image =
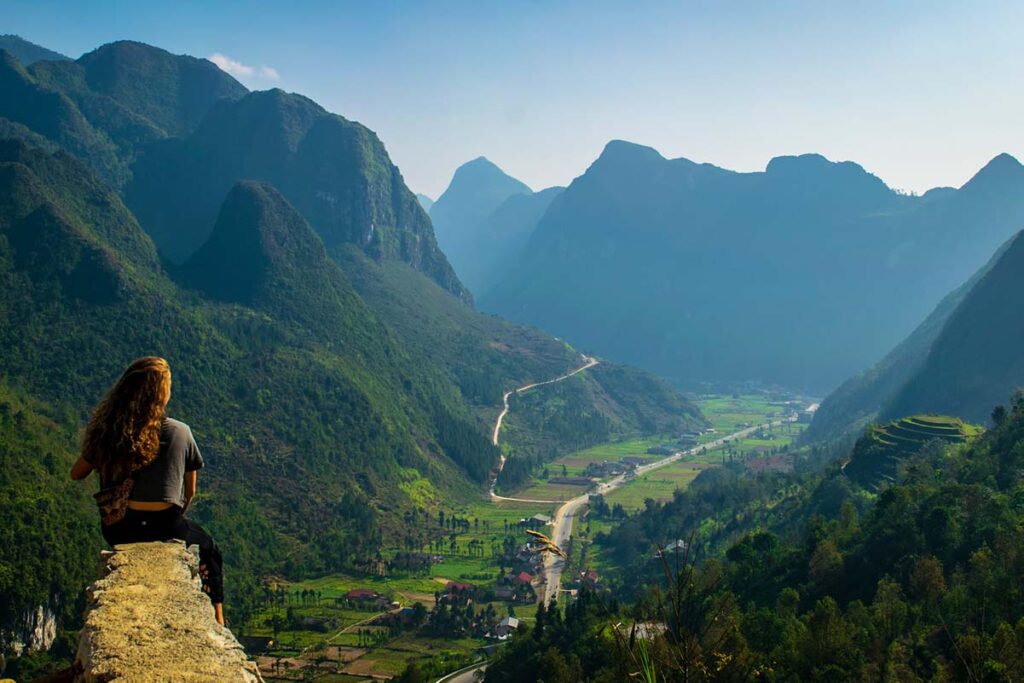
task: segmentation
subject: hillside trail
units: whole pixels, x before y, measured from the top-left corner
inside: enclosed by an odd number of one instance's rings
[[[561,376],[545,381],[533,383],[503,393],[503,408],[496,421],[492,435],[492,442],[495,447],[499,446],[499,436],[505,418],[510,411],[509,399],[512,394],[522,394],[535,388],[560,382],[572,377],[599,364],[599,360],[582,354],[584,363],[575,369]],[[501,453],[498,466],[489,488],[489,492],[491,500],[500,500],[518,502],[553,504],[564,502],[557,500],[544,500],[504,497],[496,494],[496,483],[505,465],[506,456]]]

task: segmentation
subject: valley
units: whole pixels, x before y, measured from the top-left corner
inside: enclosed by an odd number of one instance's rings
[[[1010,2],[853,8],[826,3],[772,3],[752,8],[667,2],[613,7],[567,3],[316,3],[243,9],[231,3],[54,3],[12,5],[4,20],[40,39],[0,36],[0,683],[76,683],[171,669],[183,683],[207,683],[220,663],[252,683],[614,683],[853,682],[1024,682],[1024,190],[1017,79],[1024,9]],[[203,538],[195,556],[179,546]]]
[[[580,486],[561,486],[545,480],[540,472],[535,482],[507,497],[492,495],[451,510],[446,518],[468,522],[452,528],[445,522],[443,540],[413,550],[432,559],[417,570],[395,569],[395,560],[411,549],[397,546],[382,552],[389,569],[381,576],[334,575],[292,583],[268,584],[264,605],[245,634],[254,647],[267,651],[258,657],[268,681],[300,680],[314,670],[318,680],[367,680],[380,675],[397,675],[411,661],[433,676],[457,669],[490,650],[498,640],[484,635],[510,613],[523,624],[531,624],[539,601],[550,602],[563,590],[574,594],[577,588],[561,589],[562,582],[577,586],[575,575],[594,568],[601,577],[610,577],[616,569],[593,542],[596,533],[610,530],[623,519],[643,508],[645,499],[668,500],[703,470],[734,457],[753,462],[769,453],[785,451],[800,431],[793,417],[780,417],[789,404],[762,394],[702,397],[696,401],[716,431],[700,435],[700,445],[665,457],[646,452],[666,442],[671,436],[637,438],[603,444],[555,459],[546,465],[549,475],[580,476],[597,465],[633,457],[639,464],[629,477],[618,475],[597,480],[592,489],[580,495]],[[513,561],[502,559],[507,549],[528,542],[524,522],[538,516],[552,520],[535,527],[569,551],[568,563],[549,555],[535,567],[527,599],[496,600],[496,587]],[[445,597],[449,582],[473,585],[473,608],[488,620],[468,629],[472,636],[453,638],[431,633],[429,614],[436,609],[438,597]],[[555,379],[520,388],[525,392],[561,381],[594,367],[598,361],[589,358],[574,371]],[[587,510],[591,495],[601,496],[613,510],[606,517]],[[442,529],[438,519],[408,519],[412,526]],[[353,603],[351,596],[372,591],[368,604]],[[498,420],[513,417],[503,411]]]

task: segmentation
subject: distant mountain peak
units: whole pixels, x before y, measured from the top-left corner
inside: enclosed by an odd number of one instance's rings
[[[879,178],[853,161],[833,161],[818,153],[806,153],[798,155],[776,157],[770,160],[765,171],[765,176],[794,190],[805,191],[813,187],[815,192],[825,188],[831,188],[838,192],[862,199],[873,197],[877,201],[885,201],[892,196],[892,190]]]
[[[772,158],[767,165],[765,173],[796,172],[816,172],[824,169],[845,168],[863,173],[867,173],[858,163],[846,161],[840,162],[833,161],[818,153],[806,153],[797,155],[784,155]]]
[[[643,161],[665,161],[665,157],[655,149],[651,147],[619,139],[613,139],[606,144],[598,160],[610,161],[632,160]]]
[[[446,193],[453,188],[460,189],[459,185],[465,185],[472,191],[483,185],[500,185],[508,194],[517,193],[531,193],[532,191],[527,185],[509,175],[497,165],[484,156],[479,156],[459,166],[454,173],[452,181]]]
[[[20,36],[13,34],[0,35],[0,48],[9,52],[17,61],[26,66],[39,61],[69,61],[69,57],[26,40]]]
[[[432,206],[435,202],[435,200],[427,195],[420,193],[416,193],[417,200],[421,206],[428,214]]]
[[[1010,190],[1019,190],[1024,182],[1024,166],[1013,156],[1005,152],[999,154],[992,159],[973,176],[961,189],[971,191],[989,191],[1002,192]]]

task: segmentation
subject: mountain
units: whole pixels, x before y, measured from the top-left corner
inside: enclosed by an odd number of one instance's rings
[[[1024,232],[1016,236],[964,297],[933,342],[922,364],[882,411],[883,416],[898,416],[922,411],[941,412],[979,422],[986,421],[994,405],[1004,404],[1013,392],[1024,387],[1024,354],[1019,344],[1024,328]]]
[[[431,208],[435,201],[428,196],[421,193],[416,193],[416,197],[420,204],[423,209],[429,214]]]
[[[933,311],[910,335],[870,369],[861,372],[845,381],[822,401],[803,437],[807,442],[854,436],[862,432],[866,426],[877,418],[881,410],[924,364],[932,346],[950,317],[971,290],[996,263],[1014,240],[1010,238],[985,265],[966,282],[942,299]]]
[[[100,47],[76,60],[40,61],[23,68],[13,56],[0,60],[0,116],[22,125],[74,153],[112,186],[120,189],[130,178],[132,164],[146,146],[170,136],[180,136],[191,132],[215,102],[224,99],[236,99],[248,92],[241,84],[207,60],[172,53],[137,42],[120,41]]]
[[[0,50],[4,50],[11,54],[21,63],[26,66],[39,61],[61,61],[70,60],[69,57],[26,40],[13,34],[0,35]]]
[[[193,254],[211,233],[223,197],[237,181],[254,178],[269,181],[299,210],[321,237],[330,253],[346,244],[355,244],[375,258],[401,260],[422,271],[460,298],[470,299],[435,242],[430,221],[375,134],[366,127],[327,112],[310,99],[276,90],[250,93],[238,100],[220,100],[191,135],[152,146],[133,168],[134,179],[126,190],[126,201],[166,257],[179,264]],[[178,197],[189,197],[189,202],[179,202]]]
[[[504,202],[514,195],[528,195],[533,193],[529,187],[508,175],[497,166],[482,156],[460,166],[456,171],[448,187],[431,208],[430,215],[436,231],[438,242],[461,278],[475,266],[478,254],[473,246],[478,226]],[[478,291],[470,286],[471,291]]]
[[[216,93],[224,82],[200,65],[139,44],[124,42],[60,70],[34,65],[28,69],[3,52],[0,91],[18,96],[0,102],[0,317],[0,507],[5,558],[0,560],[0,654],[8,655],[27,643],[44,650],[39,620],[73,628],[81,618],[83,587],[92,577],[99,540],[90,485],[70,485],[66,479],[89,408],[130,360],[145,353],[167,356],[176,374],[171,414],[189,422],[208,462],[193,512],[226,549],[233,618],[244,625],[269,574],[293,579],[339,571],[360,572],[380,553],[430,542],[428,527],[411,530],[402,518],[413,510],[432,515],[479,501],[499,455],[489,436],[506,390],[560,375],[583,362],[575,348],[542,332],[477,312],[435,243],[430,221],[371,130],[327,112],[306,98],[279,92],[217,94],[194,130],[184,100],[135,97],[131,89],[181,80],[177,93]],[[516,420],[541,426],[536,437],[513,427],[502,445],[524,453],[521,471],[594,439],[645,436],[653,430],[686,431],[704,423],[699,411],[676,391],[639,370],[606,363],[561,385],[554,401],[518,407]],[[181,237],[193,245],[176,261],[159,252]],[[84,74],[97,68],[111,78],[91,84]],[[580,424],[601,428],[580,434]],[[130,205],[147,217],[141,225]]]
[[[9,323],[0,332],[4,400],[28,410],[12,427],[53,423],[48,450],[2,450],[8,481],[36,476],[35,456],[53,475],[24,489],[66,503],[34,508],[32,528],[62,529],[76,536],[66,547],[95,548],[95,513],[82,486],[66,497],[65,475],[76,451],[76,435],[89,407],[130,359],[147,352],[166,356],[176,370],[173,413],[187,420],[201,441],[209,468],[203,471],[205,502],[195,510],[233,550],[232,565],[249,579],[269,570],[299,573],[349,566],[394,526],[394,510],[411,504],[393,482],[427,479],[440,495],[461,495],[484,482],[497,454],[454,385],[403,347],[359,297],[306,222],[272,187],[247,182],[229,193],[211,241],[175,276],[193,292],[181,288],[162,269],[154,245],[117,197],[69,154],[50,155],[17,141],[0,142],[0,313]],[[68,618],[85,580],[91,576],[92,550],[86,558],[48,555],[44,583],[21,576],[41,563],[19,565],[2,574],[0,602],[16,611],[42,605]],[[38,551],[39,532],[20,532],[22,515],[9,515],[6,524],[16,541],[4,553],[11,558]],[[243,276],[239,284],[225,282],[222,273]],[[8,430],[15,413],[6,412],[0,426]]]
[[[565,189],[560,187],[553,187],[534,193],[512,195],[485,217],[464,237],[460,251],[463,255],[463,264],[458,273],[460,278],[476,296],[485,296],[495,284],[516,266],[537,224],[550,205]]]
[[[119,157],[117,148],[106,134],[94,127],[67,95],[39,83],[14,56],[5,51],[0,51],[0,117],[8,133],[24,139],[31,135],[37,136],[74,154],[84,161],[108,182],[115,183],[127,173],[125,165]]]
[[[503,392],[530,383],[539,377],[553,378],[582,363],[579,353],[567,344],[537,330],[477,312],[407,265],[396,261],[375,262],[351,244],[337,255],[344,271],[364,299],[401,342],[457,385],[464,400],[481,417],[481,428],[490,429],[499,413]],[[511,487],[543,462],[598,443],[642,435],[681,433],[707,425],[697,407],[664,382],[641,370],[604,361],[600,365],[569,380],[517,398],[516,410],[506,419],[501,441],[512,453],[503,472],[503,483]]]
[[[171,414],[190,422],[207,461],[194,513],[227,550],[234,615],[243,624],[267,574],[295,577],[361,569],[380,549],[424,541],[410,538],[401,516],[413,508],[443,510],[478,499],[499,454],[488,438],[505,389],[561,374],[580,363],[577,351],[541,333],[478,313],[426,274],[403,261],[371,258],[358,244],[340,244],[333,253],[285,194],[266,181],[241,181],[228,188],[207,240],[181,265],[168,264],[119,197],[72,155],[9,138],[0,142],[0,315],[8,323],[0,327],[0,510],[4,515],[5,560],[0,562],[0,650],[8,654],[28,642],[46,648],[33,634],[36,613],[73,626],[81,616],[83,585],[93,578],[95,551],[100,545],[91,493],[95,484],[71,486],[66,479],[89,408],[130,359],[147,353],[168,357],[176,375]],[[669,388],[657,393],[644,374],[624,367],[568,408],[554,406],[548,418],[566,420],[582,411],[608,416],[610,433],[635,436],[658,424],[687,429],[702,423],[699,411]],[[548,437],[545,458],[565,452],[557,434]]]
[[[478,302],[484,310],[535,325],[610,358],[652,370],[682,386],[758,380],[824,392],[883,355],[925,318],[934,303],[972,275],[1024,221],[1024,168],[1010,156],[999,156],[962,188],[933,191],[921,197],[901,195],[853,162],[836,163],[814,154],[773,159],[763,172],[738,173],[684,159],[665,160],[655,149],[613,140],[594,163],[551,205],[537,226],[517,267]]]
[[[470,299],[435,243],[427,216],[407,188],[376,135],[364,127],[328,113],[309,99],[276,91],[249,94],[241,84],[207,60],[175,54],[135,41],[121,41],[102,46],[75,61],[39,62],[26,69],[11,56],[0,52],[0,128],[25,139],[29,132],[72,152],[123,195],[167,259],[181,264],[210,234],[224,195],[238,181],[255,177],[273,182],[313,225],[330,249],[344,242],[356,242],[377,258],[398,258],[421,268],[463,298]],[[184,205],[176,200],[182,195],[192,199]]]

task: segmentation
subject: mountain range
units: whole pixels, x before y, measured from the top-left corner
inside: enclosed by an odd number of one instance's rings
[[[0,82],[0,317],[0,483],[5,553],[0,562],[0,652],[34,640],[33,615],[40,609],[68,624],[81,616],[82,598],[100,542],[88,490],[65,479],[88,409],[131,358],[152,353],[169,358],[176,381],[171,413],[193,426],[208,464],[193,512],[228,550],[233,610],[240,621],[267,572],[294,577],[362,566],[386,545],[410,540],[401,516],[412,508],[440,509],[481,496],[498,455],[489,438],[504,390],[561,374],[580,363],[580,354],[564,342],[477,311],[434,240],[431,223],[372,131],[321,109],[309,99],[277,91],[250,93],[210,63],[136,43],[114,43],[70,62],[39,61],[27,68],[4,52]],[[552,411],[599,419],[608,432],[590,437],[684,430],[704,423],[698,411],[672,388],[642,372],[609,364],[605,373],[577,380],[584,389]],[[553,435],[545,443],[546,458],[580,442]]]
[[[565,188],[553,187],[535,193],[526,185],[510,176],[483,156],[458,167],[447,189],[430,208],[430,215],[438,235],[438,240],[460,278],[476,297],[483,296],[516,265],[537,223],[552,202]]]
[[[550,206],[537,225],[518,264],[479,301],[482,309],[537,326],[607,356],[652,370],[683,387],[757,380],[824,392],[888,352],[946,294],[967,280],[1024,221],[1024,167],[1007,154],[997,156],[960,189],[938,188],[918,197],[898,193],[855,163],[835,163],[815,154],[772,159],[764,172],[739,173],[683,159],[667,160],[653,149],[616,140]]]
[[[994,405],[1005,405],[1015,392],[1024,387],[1024,353],[1016,341],[1024,330],[1021,301],[1024,291],[1024,233],[1018,233],[1000,248],[988,263],[967,282],[946,296],[929,316],[902,342],[873,367],[850,378],[823,401],[805,435],[807,441],[816,441],[854,436],[872,421],[894,419],[918,413],[953,415],[980,424],[987,423]]]
[[[70,58],[62,54],[30,42],[16,35],[10,34],[0,35],[0,49],[7,51],[21,63],[26,66],[39,61],[71,60]]]

